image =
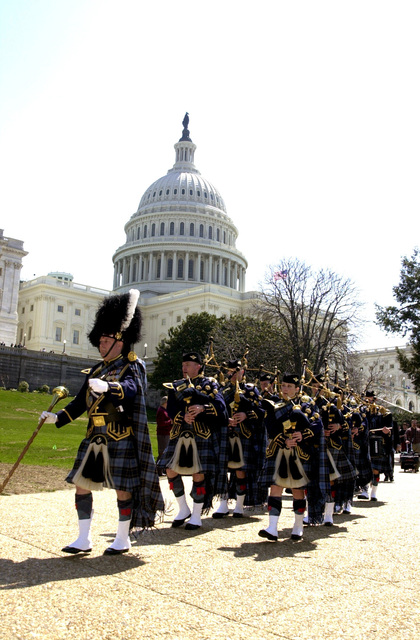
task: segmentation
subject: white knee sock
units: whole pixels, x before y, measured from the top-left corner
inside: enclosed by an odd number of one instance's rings
[[[116,537],[113,542],[110,546],[110,548],[118,550],[127,549],[131,549],[131,544],[129,532],[130,526],[130,519],[122,521],[120,519],[118,522],[118,527]]]

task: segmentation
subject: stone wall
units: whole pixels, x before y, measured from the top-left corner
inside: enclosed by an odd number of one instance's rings
[[[0,386],[7,388],[17,388],[21,381],[26,381],[29,385],[29,390],[33,391],[46,384],[52,389],[60,384],[67,387],[71,395],[76,395],[84,379],[81,370],[89,368],[95,364],[95,360],[91,359],[68,356],[67,354],[59,354],[29,350],[25,348],[15,348],[0,346]]]
[[[29,385],[29,391],[33,391],[46,384],[50,387],[51,392],[55,386],[65,385],[72,396],[76,395],[84,380],[84,375],[81,371],[92,367],[99,360],[69,356],[70,355],[35,351],[24,348],[13,348],[5,346],[0,346],[0,386],[7,389],[18,388],[20,381],[26,381]],[[147,406],[155,408],[159,405],[160,396],[164,393],[149,389],[146,399]]]

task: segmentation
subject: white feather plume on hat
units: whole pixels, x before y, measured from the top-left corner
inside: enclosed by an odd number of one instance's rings
[[[129,301],[127,307],[127,313],[126,317],[121,326],[121,332],[128,328],[133,318],[136,309],[139,296],[139,291],[136,289],[129,289]]]

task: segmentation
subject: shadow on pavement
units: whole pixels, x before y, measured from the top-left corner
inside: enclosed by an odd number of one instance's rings
[[[18,563],[9,559],[0,559],[0,590],[25,588],[57,581],[64,581],[101,575],[111,575],[124,572],[147,563],[133,555],[125,554],[114,557],[102,556],[96,557],[79,555],[41,559],[37,558],[28,558]]]

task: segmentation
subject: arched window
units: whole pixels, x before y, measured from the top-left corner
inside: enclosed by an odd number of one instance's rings
[[[226,244],[226,231],[223,231],[223,243]]]
[[[212,239],[213,237],[213,229],[211,225],[209,228],[209,239]]]
[[[220,239],[220,230],[218,227],[216,234],[216,239],[219,243]]]
[[[164,222],[161,222],[160,227],[160,236],[164,236],[165,232],[165,227]]]
[[[140,227],[138,227],[137,232],[137,239],[140,239],[141,232]]]
[[[190,236],[194,236],[194,223],[190,223]]]
[[[173,259],[171,258],[169,258],[167,264],[167,278],[172,278],[173,272]]]
[[[157,279],[160,279],[161,275],[161,258],[158,258],[157,263],[157,276],[156,274]]]
[[[180,235],[184,235],[184,222],[181,222],[180,225]]]
[[[188,279],[194,279],[194,261],[191,259],[190,258],[188,265]]]
[[[174,235],[174,222],[171,222],[170,225],[170,235]]]
[[[202,259],[200,262],[200,281],[203,281],[204,279],[204,262]]]
[[[147,236],[147,225],[144,225],[143,233],[143,237],[146,238]]]
[[[202,224],[200,224],[199,231],[199,235],[202,239],[204,236],[204,225]]]
[[[154,237],[155,235],[156,230],[156,226],[155,223],[152,223],[151,230],[151,236]]]

